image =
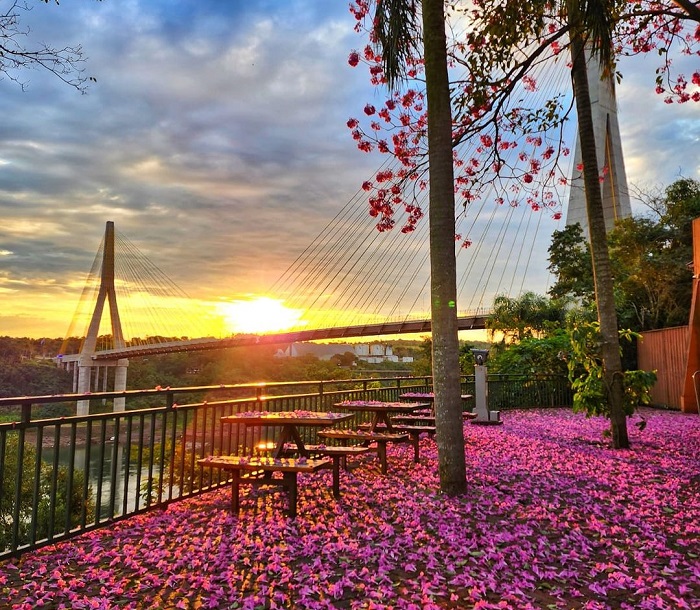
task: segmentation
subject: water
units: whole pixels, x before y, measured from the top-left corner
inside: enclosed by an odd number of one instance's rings
[[[87,447],[83,445],[75,448],[74,467],[87,473],[89,487],[92,492],[94,501],[97,506],[99,493],[100,518],[136,511],[146,505],[145,498],[139,489],[148,479],[149,470],[148,466],[140,468],[132,462],[127,469],[127,452],[124,446],[116,446],[112,441],[103,445],[98,443],[90,446],[89,464],[87,464],[88,454]],[[58,451],[59,464],[68,467],[70,463],[71,447],[60,447]],[[42,451],[42,458],[50,464],[53,460],[54,449]],[[157,476],[160,472],[154,467],[152,475]],[[112,468],[116,462],[116,469]]]

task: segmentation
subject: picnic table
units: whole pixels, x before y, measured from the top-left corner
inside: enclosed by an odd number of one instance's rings
[[[306,458],[310,457],[310,453],[305,446],[298,429],[300,426],[325,427],[350,419],[352,414],[344,413],[300,411],[278,412],[252,411],[254,412],[243,412],[222,417],[221,422],[229,424],[241,424],[247,426],[271,427],[280,426],[281,430],[276,446],[272,453],[272,458],[281,458],[284,452],[286,443],[294,442],[300,455]]]
[[[281,432],[270,457],[250,457],[231,455],[214,455],[198,460],[198,464],[204,467],[217,468],[231,472],[232,494],[232,511],[237,515],[240,507],[239,489],[242,484],[257,485],[280,485],[287,490],[289,515],[293,518],[297,515],[297,473],[314,473],[326,467],[333,467],[333,494],[339,497],[338,466],[337,462],[340,458],[334,455],[332,459],[311,459],[311,452],[304,442],[298,428],[302,426],[323,427],[347,420],[353,414],[342,413],[299,411],[280,412],[252,411],[229,415],[221,418],[222,423],[243,425],[249,427],[281,427]],[[283,457],[284,453],[289,451],[288,445],[293,445],[299,457]],[[274,478],[274,473],[282,473],[282,479]]]
[[[291,518],[295,518],[297,514],[297,498],[298,492],[297,473],[314,473],[324,468],[331,466],[331,461],[326,459],[291,458],[254,457],[232,456],[209,456],[198,460],[198,464],[203,467],[219,468],[231,473],[232,496],[232,511],[234,515],[238,515],[240,510],[240,500],[239,493],[241,484],[258,485],[276,485],[281,486],[287,491],[288,501],[288,513]],[[282,479],[276,479],[271,475],[278,472],[282,473]]]
[[[388,469],[386,447],[389,442],[401,442],[408,441],[411,435],[405,431],[394,429],[390,417],[395,414],[406,414],[418,409],[429,407],[429,403],[411,403],[356,400],[337,403],[333,406],[349,411],[372,413],[372,422],[366,429],[352,430],[323,430],[318,433],[319,437],[331,439],[343,443],[347,446],[349,442],[357,442],[366,447],[375,444],[380,463],[381,473],[386,474]]]
[[[394,432],[391,420],[391,415],[403,414],[410,413],[417,410],[429,408],[430,402],[400,402],[366,401],[360,400],[358,401],[346,401],[334,404],[334,406],[345,410],[357,412],[367,412],[372,413],[372,422],[370,428],[370,432],[376,432],[378,426],[384,425],[384,431],[389,432]]]

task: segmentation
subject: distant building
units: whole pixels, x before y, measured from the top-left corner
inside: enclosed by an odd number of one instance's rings
[[[413,362],[413,357],[406,357],[400,358],[394,354],[392,346],[377,343],[369,344],[321,344],[300,342],[291,344],[284,349],[280,348],[274,355],[279,358],[312,355],[322,360],[329,360],[336,355],[341,355],[349,352],[355,354],[358,359],[368,363],[378,364],[384,362],[401,362],[408,363]]]
[[[376,364],[384,362],[399,362],[399,358],[393,354],[393,349],[390,345],[386,345],[377,343],[371,344],[360,344],[355,346],[355,352],[359,360],[362,360],[366,362]]]
[[[279,358],[290,357],[299,357],[307,355],[311,355],[321,360],[329,360],[336,355],[341,355],[347,352],[355,353],[354,346],[347,344],[319,344],[313,343],[300,342],[293,343],[283,349],[278,349],[274,356]]]

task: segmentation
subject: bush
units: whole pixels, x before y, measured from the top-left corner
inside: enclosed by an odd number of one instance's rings
[[[84,497],[84,472],[76,468],[72,474],[72,488],[68,486],[70,472],[66,466],[59,466],[55,479],[55,497],[53,493],[54,470],[51,464],[44,463],[40,464],[40,470],[36,513],[33,515],[35,476],[37,453],[35,447],[25,443],[22,464],[22,473],[19,498],[19,534],[16,544],[22,545],[30,542],[32,518],[36,518],[36,530],[35,539],[40,540],[49,536],[50,531],[54,535],[65,532],[67,520],[71,529],[79,525],[84,511],[88,523],[94,520],[95,505],[91,489]],[[15,488],[19,466],[18,460],[19,438],[15,432],[7,435],[2,475],[3,484],[0,496],[0,549],[6,549],[11,546],[16,505]]]

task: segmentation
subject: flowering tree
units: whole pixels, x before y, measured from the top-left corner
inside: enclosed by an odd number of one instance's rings
[[[452,69],[453,163],[456,170],[454,189],[465,209],[495,188],[497,204],[528,205],[535,209],[550,209],[555,217],[561,216],[559,188],[569,183],[559,162],[570,153],[562,138],[563,126],[574,106],[569,89],[543,88],[538,81],[544,66],[565,63],[571,76],[583,162],[583,171],[602,345],[601,350],[610,410],[612,440],[616,447],[628,447],[616,316],[599,180],[606,172],[596,157],[585,50],[599,62],[604,79],[618,77],[616,59],[619,55],[657,51],[663,60],[656,73],[656,92],[666,95],[666,102],[700,101],[700,72],[688,79],[682,74],[672,75],[672,51],[696,55],[700,34],[697,6],[686,1],[610,0],[507,0],[478,0],[450,3],[449,19],[455,34],[447,43]],[[369,194],[370,214],[378,219],[377,226],[380,231],[392,229],[403,210],[403,232],[413,231],[424,212],[417,203],[417,192],[427,187],[425,137],[428,117],[421,82],[424,69],[419,46],[406,47],[404,59],[414,86],[392,94],[380,110],[369,104],[363,109],[369,123],[353,118],[347,123],[361,151],[378,150],[394,156],[398,164],[377,174],[362,186]],[[381,56],[372,45],[350,54],[350,65],[368,64],[373,83],[380,84],[386,79]],[[367,0],[357,0],[352,8],[361,30],[370,5]],[[545,101],[528,105],[525,92],[542,92]],[[467,247],[470,236],[455,235]]]
[[[566,2],[551,0],[449,2],[447,17],[454,35],[448,39],[453,115],[453,141],[456,195],[464,208],[495,191],[495,204],[529,205],[536,210],[549,210],[557,218],[561,216],[560,197],[569,180],[568,165],[561,163],[571,152],[561,136],[574,108],[568,83],[563,89],[545,85],[545,77],[554,65],[571,70],[570,39],[571,26],[567,21]],[[384,167],[362,185],[369,195],[370,214],[377,218],[377,228],[383,232],[398,225],[403,232],[412,232],[425,212],[417,202],[419,193],[427,189],[427,116],[422,48],[418,43],[405,55],[407,80],[402,90],[393,90],[381,106],[366,104],[360,117],[349,118],[347,125],[360,150],[381,152],[392,156],[396,161],[390,168]],[[689,76],[672,72],[674,58],[684,55],[697,55],[700,41],[700,9],[690,2],[669,0],[591,0],[579,3],[583,8],[597,6],[609,16],[605,19],[610,31],[607,58],[597,58],[607,65],[604,70],[606,77],[622,79],[616,68],[617,56],[651,53],[660,56],[653,85],[666,103],[700,102],[700,70]],[[349,54],[350,66],[366,65],[373,85],[383,86],[386,81],[382,55],[372,43]],[[357,21],[356,29],[375,37],[366,22],[374,0],[356,0],[350,7]],[[584,44],[594,44],[597,33],[586,34]],[[470,246],[469,236],[461,236],[462,245]],[[607,171],[603,165],[596,170],[602,175]]]

